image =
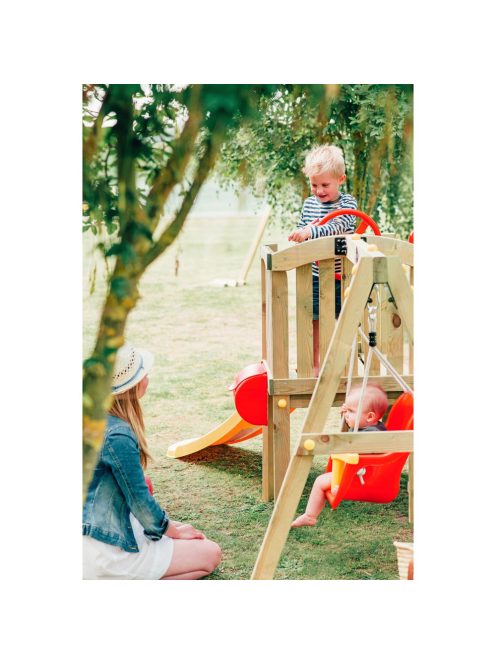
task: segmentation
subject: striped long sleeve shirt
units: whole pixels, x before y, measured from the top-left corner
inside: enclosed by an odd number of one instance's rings
[[[313,195],[307,198],[304,202],[297,228],[302,228],[314,221],[322,218],[331,212],[340,209],[357,209],[357,203],[352,195],[345,193],[340,193],[339,197],[336,201],[328,202],[321,202]],[[321,226],[311,226],[311,239],[322,237],[349,233],[353,233],[355,229],[357,218],[351,215],[339,215],[327,223]],[[318,277],[318,266],[313,262],[312,269],[312,273]],[[337,272],[341,272],[341,260],[336,260],[335,268]]]

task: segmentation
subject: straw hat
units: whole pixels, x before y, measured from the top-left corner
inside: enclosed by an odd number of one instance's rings
[[[153,354],[145,350],[136,348],[129,344],[124,344],[118,351],[116,355],[116,359],[112,381],[112,394],[116,395],[127,391],[136,385],[148,374],[154,363],[154,358]]]

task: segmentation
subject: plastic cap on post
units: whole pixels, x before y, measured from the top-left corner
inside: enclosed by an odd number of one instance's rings
[[[306,439],[303,444],[304,449],[308,451],[313,451],[315,447],[315,441],[312,439]]]
[[[278,407],[282,409],[286,408],[287,404],[287,401],[284,399],[279,399],[277,403]]]

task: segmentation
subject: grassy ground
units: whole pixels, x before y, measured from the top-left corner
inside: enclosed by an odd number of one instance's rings
[[[237,277],[258,220],[189,220],[177,243],[150,267],[141,282],[141,300],[128,321],[127,339],[154,352],[155,364],[143,404],[149,440],[156,462],[147,472],[153,481],[156,497],[174,519],[191,522],[220,544],[223,551],[223,562],[210,579],[248,579],[274,504],[261,502],[261,436],[238,445],[213,447],[181,460],[167,459],[166,452],[168,445],[178,440],[204,434],[229,416],[233,410],[232,395],[226,388],[243,366],[260,360],[260,281],[258,260],[253,264],[246,287],[221,288],[208,285],[212,279]],[[337,512],[325,509],[316,527],[291,531],[275,579],[398,579],[393,540],[412,541],[412,533],[407,518],[406,475],[403,475],[399,499],[388,505],[342,503]],[[90,351],[96,332],[105,287],[103,265],[98,262],[95,292],[90,297],[88,281],[95,259],[91,252],[91,236],[85,236],[84,319],[84,355]],[[299,509],[303,511],[313,479],[326,468],[324,457],[314,463]],[[292,444],[296,443],[304,415],[302,410],[292,415]],[[275,229],[268,229],[264,242],[281,242],[281,234]],[[175,277],[175,257],[179,258],[179,272]],[[295,285],[290,279],[290,294]]]

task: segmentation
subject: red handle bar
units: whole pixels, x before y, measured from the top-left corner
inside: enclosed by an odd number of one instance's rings
[[[380,229],[372,218],[363,212],[358,210],[350,209],[340,209],[330,213],[316,223],[316,225],[323,225],[335,217],[346,214],[358,217],[363,220],[355,231],[357,233],[362,233],[366,230],[367,226],[370,226],[375,235],[381,235]]]

